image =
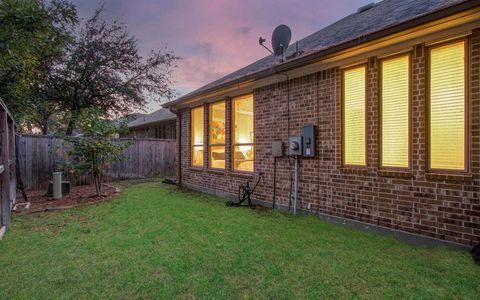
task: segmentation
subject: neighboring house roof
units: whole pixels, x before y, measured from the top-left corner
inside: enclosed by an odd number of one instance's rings
[[[131,128],[139,127],[155,123],[163,122],[167,121],[174,120],[176,119],[176,115],[172,113],[169,109],[165,108],[162,108],[150,114],[141,116],[138,118],[128,123],[128,127]]]
[[[478,0],[385,0],[375,4],[372,8],[362,12],[356,12],[298,41],[298,47],[302,54],[285,62],[279,62],[278,56],[270,55],[204,86],[163,106],[168,107],[186,100],[251,79],[256,79],[266,77],[280,71],[282,65],[292,64],[289,70],[302,65],[300,63],[307,64],[307,60],[313,58],[317,59],[323,56],[384,36],[403,30],[400,25],[408,23],[416,27],[414,20],[421,24],[432,20],[419,20],[423,17],[463,4],[473,7],[478,5]],[[295,54],[296,49],[295,42],[286,50],[286,56],[289,57]],[[458,7],[459,12],[466,8]]]
[[[121,123],[126,122],[127,124],[127,125],[131,122],[142,117],[146,116],[148,114],[138,113],[134,113],[130,114],[120,118],[118,118],[111,120],[112,124],[113,124],[116,126],[120,125]]]
[[[140,118],[147,116],[149,114],[141,113],[133,113],[131,114],[130,114],[124,117],[123,119],[127,121],[127,123],[129,123]]]

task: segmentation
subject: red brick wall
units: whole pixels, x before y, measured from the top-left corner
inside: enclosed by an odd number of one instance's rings
[[[209,140],[208,131],[209,108],[208,104],[204,104],[204,139],[205,143],[204,152],[204,167],[200,168],[191,166],[191,141],[190,109],[185,109],[179,112],[181,116],[180,121],[181,133],[179,141],[181,145],[181,177],[182,183],[195,188],[203,189],[207,191],[232,194],[236,194],[240,184],[244,184],[248,180],[252,181],[253,175],[240,173],[231,172],[232,165],[231,160],[231,148],[227,146],[231,143],[231,130],[226,130],[226,170],[221,170],[215,169],[213,170],[208,168],[209,162],[209,158],[207,145]],[[231,100],[227,98],[225,102],[226,108],[226,116],[231,116]],[[226,117],[226,127],[231,129],[231,117]]]
[[[480,30],[476,30],[471,37],[470,123],[470,173],[466,175],[450,175],[427,172],[426,115],[425,71],[426,65],[426,48],[422,45],[417,45],[412,52],[412,169],[406,172],[379,170],[379,135],[377,59],[373,56],[367,62],[367,168],[361,170],[344,168],[342,164],[341,125],[341,104],[340,100],[341,72],[338,67],[300,78],[288,80],[254,90],[255,132],[255,179],[262,172],[265,178],[258,187],[256,197],[261,200],[272,201],[273,191],[273,168],[274,160],[271,154],[271,142],[280,139],[286,146],[289,135],[301,135],[303,126],[309,124],[317,125],[317,154],[315,158],[301,158],[300,163],[299,200],[298,207],[307,210],[309,203],[311,211],[347,218],[457,243],[471,245],[480,242],[480,208],[479,197],[480,147],[479,143],[480,125],[479,73],[480,49]],[[206,168],[196,169],[190,167],[190,114],[189,109],[182,111],[181,136],[182,179],[184,183],[208,190],[215,190],[235,194],[239,185],[252,177],[230,171],[231,167],[230,156],[227,152],[227,171],[213,171]],[[293,159],[285,156],[277,159],[277,169],[276,200],[278,204],[289,206],[289,194],[293,172]],[[227,123],[230,127],[231,103],[227,101]],[[205,106],[205,118],[208,123],[208,106]],[[208,156],[206,151],[204,164],[208,166]],[[208,132],[205,126],[206,138],[208,142]],[[227,132],[227,144],[231,138]]]

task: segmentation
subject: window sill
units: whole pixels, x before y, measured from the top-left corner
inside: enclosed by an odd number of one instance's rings
[[[196,167],[190,166],[189,169],[191,171],[198,172],[202,172],[205,170],[201,167]]]
[[[464,183],[468,183],[473,181],[473,175],[471,174],[464,174],[458,173],[460,174],[450,173],[426,173],[426,178],[430,180],[435,180],[446,181]]]
[[[385,177],[404,178],[412,178],[413,176],[413,172],[406,170],[393,170],[381,169],[377,171],[379,175]]]
[[[212,168],[208,169],[207,168],[206,172],[212,174],[216,174],[223,175],[227,172],[226,171],[225,169],[210,169]]]

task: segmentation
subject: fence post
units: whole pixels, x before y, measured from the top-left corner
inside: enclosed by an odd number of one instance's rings
[[[16,191],[17,187],[16,176],[16,145],[15,141],[16,137],[15,127],[15,123],[12,121],[9,125],[9,131],[10,129],[9,135],[10,139],[9,140],[9,147],[10,151],[9,155],[10,159],[9,160],[10,166],[9,171],[10,169],[10,184],[9,184],[12,202],[11,200],[11,203],[13,207],[16,203]]]
[[[2,175],[1,174],[2,180],[2,225],[8,227],[10,223],[10,211],[11,209],[10,205],[11,197],[10,174],[10,153],[9,137],[8,120],[8,116],[6,111],[2,111],[0,114],[0,121],[1,143],[1,163],[4,169]]]

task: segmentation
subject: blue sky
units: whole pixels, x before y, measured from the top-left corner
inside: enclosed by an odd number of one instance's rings
[[[152,50],[166,46],[182,58],[174,74],[175,88],[181,95],[187,93],[267,55],[267,51],[258,45],[259,36],[266,37],[269,45],[272,30],[279,24],[287,24],[292,30],[292,42],[300,39],[345,16],[355,12],[357,8],[373,1],[371,0],[304,0],[300,1],[284,0],[256,0],[230,1],[224,0],[198,1],[176,0],[73,0],[81,18],[88,18],[98,6],[103,3],[106,9],[106,17],[111,20],[118,19],[126,23],[129,32],[137,37],[141,51],[145,56]],[[160,107],[159,103],[150,103],[146,111],[150,112]]]

